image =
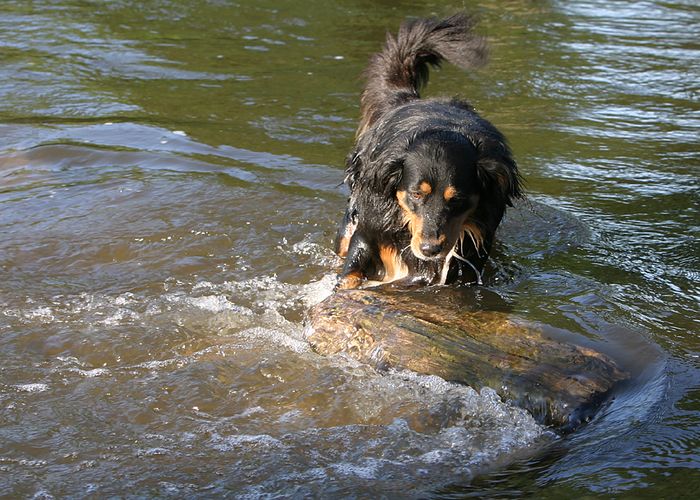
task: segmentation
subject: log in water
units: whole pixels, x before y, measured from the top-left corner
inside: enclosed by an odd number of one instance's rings
[[[485,386],[495,389],[501,396],[530,411],[539,421],[565,432],[573,430],[589,419],[606,399],[614,385],[628,377],[611,358],[595,350],[573,342],[552,338],[552,329],[520,319],[503,311],[467,309],[457,301],[445,300],[440,295],[416,294],[403,291],[365,290],[340,290],[312,309],[308,316],[307,337],[315,352],[325,355],[344,353],[379,370],[406,369],[423,374],[437,375],[447,380],[466,384],[478,389]]]

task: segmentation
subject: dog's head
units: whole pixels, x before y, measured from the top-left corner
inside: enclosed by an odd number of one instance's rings
[[[433,260],[445,258],[455,246],[458,240],[468,234],[478,252],[487,233],[495,231],[506,205],[510,205],[511,198],[519,195],[519,183],[509,154],[498,158],[486,155],[481,143],[477,145],[462,134],[442,131],[425,135],[414,140],[407,149],[401,163],[401,170],[395,190],[395,195],[405,223],[411,234],[411,251],[420,260]]]

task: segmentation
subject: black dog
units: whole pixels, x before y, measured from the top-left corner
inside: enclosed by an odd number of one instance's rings
[[[345,181],[350,187],[349,203],[336,239],[336,253],[346,258],[338,287],[355,288],[367,280],[388,282],[400,280],[425,284],[445,284],[460,280],[480,283],[482,270],[493,242],[494,234],[507,206],[521,194],[521,184],[516,164],[502,134],[490,123],[478,115],[467,102],[454,99],[420,99],[419,90],[427,81],[429,66],[438,66],[444,59],[464,69],[481,64],[486,56],[485,40],[472,33],[474,21],[462,13],[443,20],[423,19],[403,23],[396,39],[389,35],[383,51],[373,56],[366,71],[367,83],[361,98],[361,117],[354,149],[348,157]]]

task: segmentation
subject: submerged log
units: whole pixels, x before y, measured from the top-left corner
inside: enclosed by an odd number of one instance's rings
[[[310,310],[307,325],[307,338],[314,350],[323,355],[344,353],[379,370],[406,369],[422,374],[437,375],[447,380],[469,385],[477,389],[486,386],[493,388],[503,397],[530,411],[537,420],[565,432],[571,431],[590,418],[605,400],[613,386],[628,376],[609,357],[579,343],[553,338],[554,329],[520,319],[502,311],[467,309],[459,301],[433,294],[420,294],[397,290],[340,290]]]

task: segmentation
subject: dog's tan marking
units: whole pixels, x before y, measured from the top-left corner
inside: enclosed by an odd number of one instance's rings
[[[456,188],[453,186],[448,186],[444,191],[443,196],[445,200],[445,201],[449,201],[456,196],[457,192]]]
[[[337,249],[337,253],[339,257],[346,257],[348,253],[350,241],[350,238],[346,236],[342,236],[344,237],[341,237],[338,243]]]
[[[385,273],[384,276],[383,281],[388,282],[403,278],[408,275],[408,268],[401,258],[397,249],[391,246],[380,246],[379,255],[383,265]]]
[[[357,224],[351,223],[347,223],[343,229],[342,235],[338,239],[336,243],[336,253],[341,257],[346,257],[348,253],[351,239],[354,234]]]
[[[357,271],[353,271],[342,277],[340,279],[337,286],[338,289],[354,289],[359,287],[362,282],[364,277],[361,272]]]
[[[407,197],[406,191],[397,191],[397,197],[398,203],[403,212],[403,217],[404,225],[407,225],[412,235],[418,234],[421,232],[423,224],[422,218],[410,209],[406,201]]]
[[[407,191],[397,191],[397,197],[398,203],[403,212],[403,219],[404,223],[408,228],[411,234],[411,250],[416,257],[421,258],[422,254],[420,250],[421,241],[420,236],[422,232],[423,224],[422,218],[413,212],[409,207],[406,201]]]
[[[430,183],[426,181],[422,181],[419,186],[419,189],[421,193],[425,196],[427,196],[432,193],[432,187]]]

